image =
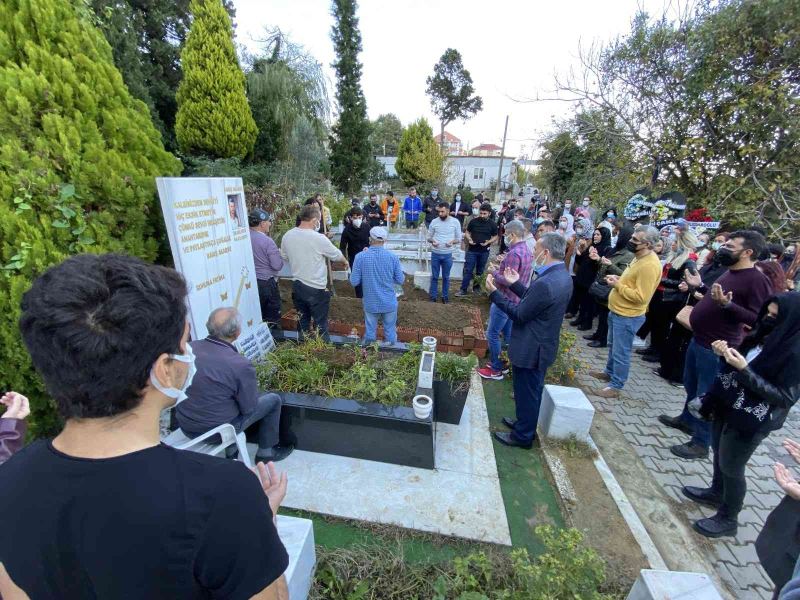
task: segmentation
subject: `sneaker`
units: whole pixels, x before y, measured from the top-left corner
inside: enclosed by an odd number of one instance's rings
[[[634,336],[633,345],[634,348],[644,348],[648,345],[647,344],[646,340],[641,338],[637,336]]]
[[[504,377],[503,373],[494,369],[487,365],[484,367],[477,370],[478,374],[485,379],[498,380],[502,380]]]
[[[457,297],[468,297],[469,295],[468,291],[460,290],[455,293],[456,298]]]

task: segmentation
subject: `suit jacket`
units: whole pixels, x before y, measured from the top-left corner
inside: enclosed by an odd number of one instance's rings
[[[527,290],[519,280],[509,289],[521,298],[519,304],[512,303],[499,291],[492,292],[490,299],[512,319],[513,324],[508,353],[512,365],[523,368],[537,369],[543,372],[555,361],[559,344],[560,332],[567,306],[573,291],[573,283],[564,263],[557,263],[531,282]]]

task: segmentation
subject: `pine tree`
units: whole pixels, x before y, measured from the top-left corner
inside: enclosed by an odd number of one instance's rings
[[[16,389],[31,397],[34,413],[30,425],[34,436],[51,432],[58,422],[39,378],[35,375],[15,324],[19,318],[21,297],[37,274],[71,254],[82,252],[124,252],[153,260],[158,244],[152,236],[154,223],[161,217],[156,203],[154,177],[180,173],[180,162],[165,150],[145,104],[131,96],[113,62],[110,47],[101,33],[92,25],[87,7],[67,0],[4,0],[0,5],[0,268],[0,308],[7,324],[0,329],[0,380],[7,389]]]
[[[222,158],[236,157],[243,158],[252,153],[257,132],[245,92],[245,77],[239,66],[233,42],[231,21],[220,0],[192,0],[191,9],[194,17],[181,58],[184,76],[177,93],[178,110],[176,120],[176,134],[179,146],[184,153]]]
[[[395,168],[405,185],[442,184],[444,165],[444,156],[441,151],[433,136],[431,127],[423,117],[411,124],[404,130],[398,146]]]
[[[358,59],[358,54],[361,50],[361,38],[356,15],[357,4],[355,0],[334,0],[332,13],[336,22],[331,32],[337,59],[332,66],[336,69],[337,83],[336,99],[339,111],[338,121],[334,124],[331,139],[331,177],[337,188],[344,192],[357,192],[364,182],[372,160],[369,142],[370,124],[367,118],[366,103],[360,83],[362,66]]]

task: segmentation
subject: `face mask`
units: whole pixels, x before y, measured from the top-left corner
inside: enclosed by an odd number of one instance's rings
[[[359,228],[361,225],[363,221],[364,220],[360,218],[358,219],[353,219],[353,221],[352,222],[355,228]]]
[[[511,246],[513,242],[513,240],[510,236],[506,235],[504,237],[504,241],[506,246]]]
[[[627,242],[626,247],[631,252],[635,253],[638,251],[639,245],[635,240],[632,239]]]
[[[431,196],[434,198],[436,198],[438,195],[438,191],[435,191],[435,190],[431,192]]]
[[[715,251],[717,251],[720,249],[721,245],[721,243],[716,241],[711,244],[711,248]]]
[[[478,216],[479,214],[479,209],[475,208],[473,210],[472,208],[472,213],[474,216]]]
[[[567,222],[565,221],[561,222],[559,222],[559,229],[566,230],[567,228]]]
[[[569,203],[565,203],[564,206],[565,209],[568,210],[571,208],[571,204]]]
[[[582,227],[577,227],[575,230],[578,235],[582,235],[584,232],[584,228]]]
[[[769,315],[762,318],[759,329],[761,333],[767,335],[773,331],[777,325],[778,320],[777,317]]]
[[[731,266],[737,263],[741,255],[741,252],[739,255],[735,255],[732,251],[726,248],[720,248],[717,253],[718,260],[721,265],[726,266]]]
[[[534,269],[537,270],[544,266],[544,260],[543,262],[542,258],[544,255],[544,253],[541,254],[534,257]]]
[[[544,218],[540,217],[537,217],[534,222],[534,225],[538,225],[544,221]]]
[[[584,199],[583,204],[584,207],[588,207],[589,205],[589,201]]]
[[[456,202],[460,202],[461,201],[461,197],[460,196],[456,196],[455,199]]]
[[[176,354],[169,354],[171,358],[189,365],[187,376],[181,388],[165,387],[160,384],[151,368],[150,381],[153,386],[167,396],[176,400],[174,406],[178,404],[187,398],[186,390],[190,387],[194,376],[196,372],[195,356],[191,347],[187,342],[186,347],[186,354],[182,355]]]

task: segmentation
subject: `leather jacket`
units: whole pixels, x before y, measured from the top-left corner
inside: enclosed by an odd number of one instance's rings
[[[688,292],[683,292],[678,289],[679,284],[684,281],[684,275],[687,270],[691,270],[696,272],[696,262],[688,258],[679,268],[669,268],[665,277],[662,277],[661,284],[664,288],[663,295],[663,302],[681,302],[685,303],[688,297]]]
[[[763,423],[762,430],[773,431],[781,428],[791,408],[800,397],[800,377],[785,377],[780,381],[772,382],[765,379],[748,366],[736,374],[737,381],[749,391],[773,407],[770,418]]]
[[[4,463],[14,454],[21,449],[24,444],[26,429],[26,421],[22,419],[6,418],[0,418],[0,464]]]

